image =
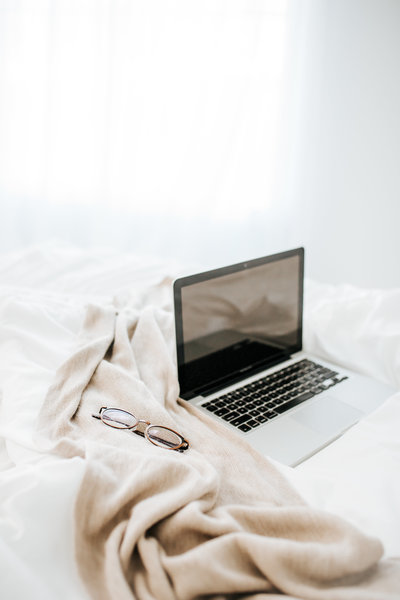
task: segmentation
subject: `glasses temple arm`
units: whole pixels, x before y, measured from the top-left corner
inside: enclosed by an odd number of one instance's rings
[[[142,436],[140,437],[145,437],[145,434],[141,431],[136,429],[134,430],[131,429],[132,432],[136,434]]]

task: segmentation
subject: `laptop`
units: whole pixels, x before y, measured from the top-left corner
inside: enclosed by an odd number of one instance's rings
[[[389,386],[304,353],[302,347],[304,268],[304,247],[179,278],[174,283],[174,307],[178,377],[181,397],[240,435],[261,453],[287,465],[295,466],[337,438],[365,415],[377,408],[393,391]]]

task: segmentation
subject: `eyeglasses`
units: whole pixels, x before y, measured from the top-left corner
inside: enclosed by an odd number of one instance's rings
[[[179,434],[168,427],[152,425],[148,422],[137,418],[132,414],[122,409],[114,408],[101,407],[98,415],[92,414],[92,417],[100,420],[107,425],[119,429],[127,429],[145,438],[153,444],[162,448],[183,452],[189,448],[189,443]],[[146,425],[144,432],[136,428],[140,422]]]

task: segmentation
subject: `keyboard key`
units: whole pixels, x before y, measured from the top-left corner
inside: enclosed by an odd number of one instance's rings
[[[215,411],[215,414],[220,417],[222,417],[227,414],[231,412],[230,411],[229,409],[225,407],[226,408],[217,408],[219,409]]]
[[[248,420],[247,425],[253,429],[254,428],[260,425],[260,423],[254,419],[253,419],[249,421]]]
[[[278,413],[276,412],[271,410],[268,414],[269,415],[267,415],[269,419],[271,419],[278,416]]]
[[[243,424],[238,427],[241,431],[246,432],[250,431],[251,429],[251,427],[246,424]]]
[[[231,424],[235,426],[238,426],[244,423],[250,419],[249,415],[245,414],[246,415],[242,415],[230,421]]]
[[[286,411],[300,404],[314,395],[312,392],[306,392],[291,400],[276,407],[275,410],[277,413],[281,414]]]
[[[234,418],[239,417],[239,413],[235,411],[232,411],[222,417],[224,420],[229,421],[233,420]]]
[[[249,411],[249,413],[251,416],[258,417],[256,416],[260,415],[260,411],[257,409],[253,409]]]
[[[206,405],[202,405],[202,407],[207,409],[208,411],[213,412],[217,411],[219,408],[218,406],[211,404],[207,406]]]
[[[267,422],[268,418],[265,414],[264,415],[260,415],[257,417],[257,421],[261,423]]]
[[[220,407],[218,408],[223,408],[226,404],[226,402],[224,401],[218,400],[214,402],[215,406]]]

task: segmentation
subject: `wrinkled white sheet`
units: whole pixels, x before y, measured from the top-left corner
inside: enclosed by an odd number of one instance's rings
[[[38,451],[33,436],[37,416],[56,368],[71,354],[88,302],[107,303],[113,300],[140,306],[147,301],[154,304],[171,305],[171,297],[157,291],[156,284],[166,278],[194,270],[199,266],[181,266],[123,254],[105,249],[82,250],[49,244],[0,257],[0,563],[1,567],[0,596],[9,599],[31,598],[86,599],[87,595],[80,580],[74,557],[73,506],[83,473],[83,465],[80,459],[66,460]],[[377,411],[369,416],[328,447],[295,469],[280,467],[307,500],[318,507],[327,509],[349,519],[367,532],[378,536],[383,541],[387,556],[400,555],[400,393],[394,395]],[[329,286],[307,281],[305,301],[305,345],[308,351],[390,383],[400,390],[400,290],[361,290],[347,286]]]

